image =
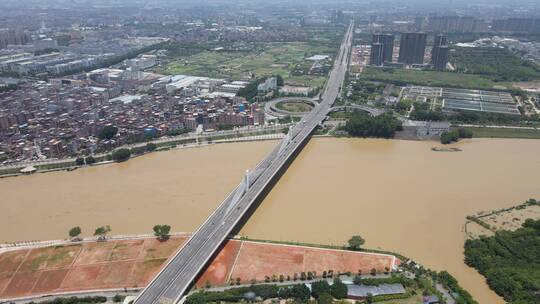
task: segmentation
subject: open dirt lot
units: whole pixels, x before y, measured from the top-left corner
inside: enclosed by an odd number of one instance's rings
[[[143,287],[154,277],[168,259],[187,240],[187,235],[174,236],[165,242],[150,238],[117,241],[97,242],[11,251],[0,254],[0,300],[18,297],[75,291],[136,287]],[[368,273],[373,267],[382,272],[387,267],[391,268],[395,261],[394,256],[335,250],[235,240],[230,240],[222,248],[198,280],[197,285],[202,286],[209,284],[213,286],[224,285],[239,278],[244,284],[252,280],[263,281],[266,276],[279,275],[291,275],[302,272],[315,271],[320,274],[325,270],[356,272],[360,269]]]
[[[391,269],[395,260],[394,256],[337,250],[323,249],[297,246],[270,244],[250,242],[244,242],[240,251],[240,255],[233,269],[231,277],[236,278],[241,278],[242,281],[248,282],[252,279],[260,281],[264,280],[266,276],[281,275],[293,277],[295,272],[299,276],[301,272],[315,272],[320,275],[323,271],[333,270],[335,273],[349,271],[355,273],[360,270],[364,273],[369,273],[374,268],[378,271],[385,271],[385,268]]]

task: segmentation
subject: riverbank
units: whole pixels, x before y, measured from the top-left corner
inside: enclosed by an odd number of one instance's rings
[[[410,257],[435,270],[448,270],[481,303],[503,303],[502,299],[489,289],[483,277],[463,263],[463,245],[466,238],[463,228],[466,216],[480,211],[508,207],[519,201],[540,195],[534,181],[540,164],[534,162],[536,151],[540,150],[540,141],[505,139],[469,139],[450,145],[462,152],[446,153],[432,151],[433,142],[377,139],[348,139],[320,138],[310,142],[269,194],[240,233],[254,239],[270,239],[310,243],[343,244],[351,234],[360,234],[366,239],[368,247],[398,252]]]
[[[509,138],[532,139],[540,139],[540,129],[530,128],[513,128],[491,127],[465,127],[466,130],[472,131],[474,138]]]
[[[289,126],[288,124],[276,125],[248,127],[232,130],[214,132],[190,133],[173,137],[164,137],[146,142],[122,146],[114,149],[129,149],[136,152],[136,156],[154,152],[166,151],[171,149],[193,147],[210,144],[236,142],[265,140],[270,139],[277,139],[281,138],[283,134],[283,130]],[[33,167],[32,173],[41,173],[58,171],[63,170],[74,170],[83,166],[77,164],[77,158],[64,158],[62,159],[57,159],[38,161],[26,161],[4,165],[0,165],[0,178],[23,175],[21,170],[28,167]],[[107,152],[94,155],[95,163],[91,165],[106,164],[112,161],[112,151]],[[151,150],[144,149],[149,144],[155,145],[155,149]]]
[[[281,139],[283,136],[283,130],[287,128],[287,125],[278,125],[276,126],[257,127],[250,129],[239,131],[225,131],[214,133],[204,133],[198,137],[192,134],[170,138],[163,138],[143,143],[121,147],[119,148],[136,148],[143,154],[138,154],[131,157],[132,158],[149,153],[167,151],[171,149],[178,149],[198,147],[211,144],[268,140]],[[0,178],[26,175],[20,171],[27,167],[33,167],[36,169],[31,173],[43,173],[59,171],[73,171],[86,165],[76,165],[76,158],[68,158],[64,159],[29,162],[24,162],[0,166]],[[498,126],[481,126],[465,125],[464,129],[471,131],[474,138],[540,139],[540,129],[530,127]],[[406,131],[398,131],[394,139],[403,140],[432,141],[438,141],[437,137],[418,138],[416,135]],[[319,129],[315,132],[314,137],[338,137],[336,138],[351,137],[336,133],[336,126],[332,128],[327,128]],[[95,155],[96,163],[90,165],[94,166],[113,163],[109,152],[103,154]],[[140,150],[148,143],[156,144],[156,150],[148,151]]]
[[[493,236],[496,232],[501,230],[514,231],[522,227],[522,225],[527,219],[540,220],[540,203],[534,199],[530,199],[523,203],[512,207],[489,211],[481,211],[473,215],[467,216],[467,220],[464,227],[468,238],[473,239],[479,238],[481,236]]]
[[[166,241],[159,241],[154,237],[135,237],[128,239],[116,239],[103,242],[89,241],[42,247],[18,248],[0,254],[0,299],[4,300],[24,297],[81,292],[136,290],[145,286],[151,280],[164,264],[188,238],[190,234],[176,234]],[[361,271],[367,275],[374,269],[380,274],[396,268],[400,262],[395,256],[383,254],[278,244],[268,242],[262,243],[236,239],[227,242],[196,283],[197,287],[224,286],[238,284],[250,284],[254,282],[277,281],[295,277],[299,279],[309,273],[320,276],[325,272],[330,270],[335,274]]]
[[[540,148],[540,141],[508,139],[482,139],[464,140],[450,146],[463,150],[455,153],[432,152],[433,142],[373,139],[325,138],[313,138],[292,164],[244,227],[241,234],[250,238],[341,246],[351,235],[360,234],[367,240],[367,247],[401,253],[435,270],[448,270],[481,303],[502,303],[500,298],[490,291],[483,277],[463,263],[464,221],[466,216],[484,210],[506,208],[531,197],[540,197],[536,177],[540,164],[534,161]],[[37,240],[65,237],[71,227],[80,225],[85,236],[99,226],[111,225],[114,234],[130,234],[149,233],[155,224],[170,224],[175,231],[193,231],[241,180],[246,169],[252,168],[279,142],[264,141],[205,146],[197,149],[176,149],[160,153],[151,153],[127,162],[112,165],[82,168],[72,172],[58,172],[0,179],[0,191],[3,195],[0,223],[0,241]]]

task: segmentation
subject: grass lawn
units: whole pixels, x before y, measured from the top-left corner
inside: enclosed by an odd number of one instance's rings
[[[252,73],[257,77],[275,74],[281,74],[287,82],[296,85],[319,87],[324,84],[326,77],[309,75],[295,76],[289,75],[296,65],[306,63],[305,58],[309,57],[316,54],[334,54],[336,48],[320,44],[306,43],[263,43],[256,51],[240,52],[228,52],[206,51],[191,56],[174,58],[168,64],[163,70],[156,72],[161,72],[167,74],[183,74],[216,78],[223,78],[237,80],[245,78],[249,78]]]
[[[400,299],[385,301],[377,302],[375,303],[382,304],[416,304],[423,303],[423,298],[420,291],[420,294],[415,295],[410,297],[406,299]]]
[[[473,132],[473,137],[478,138],[517,138],[536,139],[540,139],[540,130],[521,129],[499,128],[465,128]]]
[[[484,89],[503,88],[504,84],[495,82],[479,75],[465,74],[450,72],[430,71],[426,71],[399,69],[391,69],[371,68],[367,67],[361,75],[361,78],[368,80],[391,82],[400,85],[410,84],[430,86],[455,87],[478,89]]]
[[[307,112],[312,111],[313,107],[307,104],[300,102],[287,102],[283,103],[279,103],[276,107],[279,109],[291,112]]]

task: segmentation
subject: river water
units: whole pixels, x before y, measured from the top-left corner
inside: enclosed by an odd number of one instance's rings
[[[540,140],[478,139],[461,142],[453,146],[461,148],[463,152],[434,152],[430,149],[438,143],[393,140],[324,138],[312,140],[293,163],[242,230],[241,234],[255,238],[343,245],[351,235],[360,234],[365,238],[367,247],[394,251],[410,257],[433,269],[447,269],[481,304],[504,303],[487,286],[481,276],[463,264],[464,216],[481,211],[511,206],[530,198],[540,198],[538,183]],[[275,141],[231,144],[150,154],[125,163],[81,169],[73,172],[61,172],[4,179],[0,179],[1,208],[0,221],[0,241],[63,238],[71,226],[80,225],[88,236],[97,225],[111,224],[113,234],[136,233],[149,233],[154,224],[171,224],[174,231],[193,231],[240,180],[246,168],[252,168],[275,145]]]

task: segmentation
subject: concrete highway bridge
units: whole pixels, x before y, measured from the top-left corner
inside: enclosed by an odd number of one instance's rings
[[[245,220],[276,181],[308,141],[313,132],[326,118],[339,93],[348,65],[353,33],[353,25],[351,22],[337,55],[320,103],[296,125],[290,128],[288,133],[281,143],[276,147],[258,164],[254,170],[247,172],[244,178],[240,183],[206,220],[191,237],[167,263],[164,267],[135,300],[135,304],[165,304],[178,303],[189,290],[201,272],[211,259],[219,250],[228,236]]]

